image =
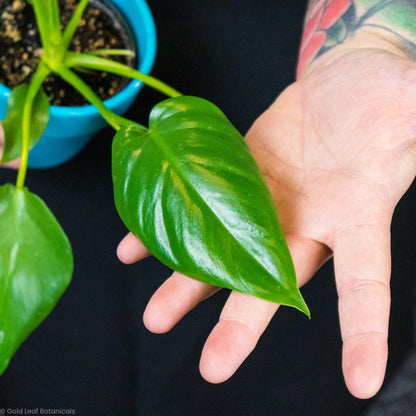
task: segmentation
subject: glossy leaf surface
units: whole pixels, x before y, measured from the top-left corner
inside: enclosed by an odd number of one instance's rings
[[[66,236],[53,215],[41,199],[24,188],[20,190],[8,184],[0,187],[0,228],[1,232],[0,247],[0,375],[4,371],[15,351],[33,330],[43,321],[53,308],[70,282],[73,269],[73,260],[71,247]]]
[[[274,302],[296,307],[309,315],[309,311],[298,290],[293,264],[277,216],[274,204],[266,183],[243,138],[216,106],[200,98],[184,96],[169,99],[158,104],[151,112],[149,130],[132,127],[123,128],[116,134],[113,144],[113,178],[116,207],[127,228],[143,242],[150,252],[169,267],[195,279],[218,286],[229,288]]]
[[[4,131],[5,143],[2,162],[8,162],[20,157],[22,150],[23,109],[28,93],[29,86],[26,83],[13,89],[8,99],[6,116],[2,123]],[[30,124],[29,149],[33,148],[42,135],[47,125],[49,118],[49,104],[48,99],[44,91],[40,89],[35,98],[33,104]]]

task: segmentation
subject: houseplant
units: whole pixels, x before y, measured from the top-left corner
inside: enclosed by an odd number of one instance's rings
[[[48,125],[37,145],[29,152],[28,167],[40,168],[51,167],[64,162],[72,157],[102,128],[106,126],[106,122],[100,115],[96,108],[92,105],[60,106],[51,104],[50,109],[50,115]],[[124,15],[116,15],[112,17],[120,19],[125,16],[128,21],[127,35],[131,35],[131,42],[137,44],[138,56],[136,63],[136,69],[145,74],[149,73],[153,65],[156,51],[156,35],[154,21],[146,2],[142,0],[127,1],[111,0]],[[105,100],[105,105],[118,114],[123,114],[136,98],[143,84],[134,79],[127,86],[114,96]],[[10,94],[10,89],[0,83],[0,119],[4,118],[6,112],[7,100]]]
[[[308,314],[308,310],[297,288],[293,265],[279,224],[272,199],[266,184],[243,139],[218,108],[203,99],[181,95],[166,84],[123,65],[93,54],[76,54],[67,50],[68,43],[89,0],[82,0],[65,30],[61,32],[57,0],[32,0],[43,43],[43,56],[30,84],[17,87],[11,94],[4,123],[5,139],[4,162],[22,156],[16,186],[9,184],[0,187],[0,228],[3,232],[0,244],[0,371],[4,371],[15,350],[52,309],[70,282],[73,267],[71,247],[63,231],[44,203],[24,186],[29,149],[35,145],[47,125],[49,104],[40,85],[50,72],[55,72],[79,91],[95,106],[106,121],[117,131],[113,143],[112,168],[116,208],[127,228],[140,239],[155,256],[170,267],[191,277],[211,284],[241,291],[271,301],[293,306]],[[149,129],[112,112],[76,74],[72,68],[100,69],[138,79],[172,97],[155,106],[150,115]]]

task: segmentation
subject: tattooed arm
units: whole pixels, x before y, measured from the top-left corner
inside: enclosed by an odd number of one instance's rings
[[[287,148],[279,151],[280,159],[303,168],[311,185],[300,184],[292,179],[284,181],[280,172],[275,175],[278,181],[314,200],[310,208],[323,211],[319,214],[299,210],[290,227],[322,243],[333,252],[339,303],[340,328],[343,340],[343,372],[348,387],[355,396],[365,398],[375,394],[382,384],[386,363],[390,296],[389,289],[390,267],[390,225],[394,207],[415,178],[416,168],[416,18],[416,0],[309,0],[297,69],[297,82],[278,99],[271,109],[275,116],[292,108],[297,120],[284,129],[291,138]],[[330,194],[316,200],[314,196],[319,190]],[[339,209],[339,213],[329,212],[328,207]],[[285,119],[279,116],[279,126]],[[309,180],[316,175],[320,180]],[[303,225],[293,225],[302,220]],[[310,229],[306,223],[315,225]],[[309,188],[313,183],[316,189]]]
[[[312,68],[315,61],[329,62],[336,56],[343,52],[358,48],[379,47],[416,60],[416,2],[412,0],[311,0],[307,11],[297,70],[297,78],[301,77],[308,68]]]
[[[304,285],[330,256],[334,256],[335,274],[339,299],[339,314],[343,345],[342,365],[347,386],[354,396],[367,399],[378,391],[383,381],[387,359],[387,340],[390,298],[389,288],[390,268],[390,224],[395,206],[416,176],[416,64],[411,58],[414,54],[416,0],[375,1],[312,0],[308,12],[299,65],[299,81],[289,86],[254,124],[246,136],[247,143],[263,172],[272,193],[294,263],[299,284]],[[225,304],[219,320],[207,340],[201,356],[200,372],[207,381],[218,383],[227,380],[252,351],[277,309],[277,305],[233,291]],[[144,323],[151,332],[168,332],[190,309],[215,292],[216,288],[175,273],[154,294],[144,313]],[[131,263],[149,254],[140,242],[130,235],[119,245],[118,255],[123,262]]]

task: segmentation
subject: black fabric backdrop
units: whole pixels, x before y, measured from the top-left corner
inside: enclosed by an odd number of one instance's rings
[[[328,263],[302,291],[313,313],[311,322],[293,309],[282,308],[260,341],[256,350],[231,380],[221,385],[210,385],[201,378],[198,371],[199,355],[209,331],[215,324],[228,293],[223,291],[200,305],[167,335],[152,335],[143,327],[141,316],[148,298],[171,272],[152,258],[135,265],[125,266],[118,261],[115,254],[116,245],[126,231],[117,216],[112,199],[110,156],[112,131],[106,128],[76,158],[62,166],[48,170],[28,172],[27,187],[45,200],[60,221],[72,242],[75,259],[75,271],[72,284],[54,311],[20,348],[0,381],[0,408],[75,408],[76,415],[203,416],[277,416],[361,415],[370,402],[351,398],[344,385],[340,368],[341,346],[337,316],[337,303],[332,263]],[[153,74],[185,93],[204,97],[217,104],[243,134],[255,119],[293,79],[306,1],[277,0],[179,0],[175,1],[149,0],[158,30],[158,53]],[[412,343],[413,313],[413,278],[416,261],[415,190],[411,189],[399,205],[393,223],[393,294],[388,381]],[[164,96],[145,88],[128,114],[143,124],[151,108]],[[15,181],[15,172],[1,170],[0,182]]]

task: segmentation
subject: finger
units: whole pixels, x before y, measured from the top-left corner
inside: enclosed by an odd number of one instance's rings
[[[0,163],[0,167],[2,167],[14,169],[18,169],[20,165],[20,158],[6,163]],[[0,123],[0,162],[1,160],[3,155],[4,141],[4,134]]]
[[[19,168],[20,164],[20,158],[9,162],[4,163],[0,163],[0,167],[5,168],[15,169],[17,170]]]
[[[172,276],[164,282],[154,294],[150,300],[144,312],[143,319],[146,328],[152,332],[157,333],[163,333],[169,331],[184,315],[195,307],[199,303],[219,290],[219,288],[214,286],[197,281],[175,271]]]
[[[388,349],[387,344],[390,303],[390,295],[389,284],[391,267],[390,252],[390,221],[381,224],[358,226],[349,229],[338,234],[334,242],[334,256],[335,272],[339,297],[339,312],[341,332],[343,341],[343,367],[344,377],[348,388],[353,395],[359,398],[368,398],[373,396],[380,388],[384,378]]]
[[[120,243],[117,249],[117,255],[120,261],[126,264],[131,264],[136,262],[150,255],[150,253],[138,239],[130,232]]]
[[[209,336],[203,349],[200,364],[201,375],[208,381],[212,383],[219,383],[225,381],[234,374],[234,373],[255,347],[259,338],[264,331],[277,310],[279,305],[237,292],[232,292],[222,311],[219,321]],[[329,257],[330,252],[327,247],[315,241],[288,235],[286,237],[294,262],[299,286],[305,284]]]

